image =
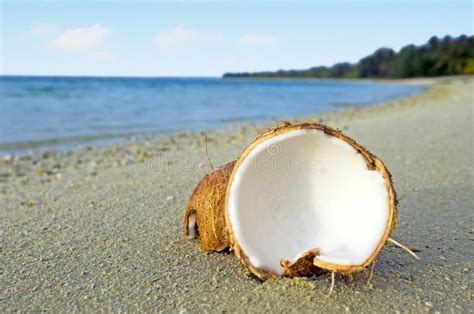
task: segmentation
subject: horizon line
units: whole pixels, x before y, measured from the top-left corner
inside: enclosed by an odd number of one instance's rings
[[[0,74],[0,77],[51,77],[66,78],[70,77],[81,78],[222,78],[224,74],[214,76],[206,75],[181,75],[183,76],[175,75],[159,75],[155,76],[149,75],[86,75],[77,75],[61,74],[57,75],[53,74]]]

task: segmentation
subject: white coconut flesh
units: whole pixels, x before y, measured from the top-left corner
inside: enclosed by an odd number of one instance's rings
[[[193,239],[197,237],[196,218],[196,213],[193,211],[192,211],[188,218],[188,224],[187,226],[188,236]]]
[[[285,132],[270,138],[255,146],[243,159],[235,170],[228,191],[227,207],[234,237],[251,264],[255,267],[272,271],[276,275],[282,275],[284,269],[279,265],[282,258],[292,262],[297,260],[299,256],[310,249],[319,248],[321,253],[316,258],[323,262],[340,265],[361,265],[368,260],[379,244],[385,233],[390,210],[388,192],[382,174],[375,170],[368,170],[365,158],[349,144],[342,140],[315,129],[300,129]]]

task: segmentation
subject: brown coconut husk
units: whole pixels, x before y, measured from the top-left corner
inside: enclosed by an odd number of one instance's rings
[[[295,262],[291,263],[287,260],[281,260],[280,264],[284,268],[284,272],[283,276],[291,278],[296,277],[309,277],[321,274],[325,272],[313,264],[314,258],[320,254],[320,250],[317,248],[308,251],[304,253],[301,257],[296,260]]]
[[[200,247],[203,251],[220,251],[230,246],[227,230],[224,211],[225,195],[229,178],[236,161],[232,161],[208,174],[204,177],[196,187],[190,198],[189,202],[185,210],[183,224],[185,237],[189,239],[192,238],[189,228],[190,219],[194,216],[196,232],[194,232],[199,239]]]
[[[268,130],[256,138],[243,152],[234,165],[232,174],[228,180],[225,204],[225,217],[228,235],[230,243],[237,257],[245,267],[246,267],[257,277],[263,280],[277,277],[273,273],[267,270],[254,267],[234,236],[232,226],[227,209],[228,199],[228,193],[236,171],[244,160],[254,148],[270,138],[289,131],[304,129],[315,129],[342,140],[350,145],[365,159],[368,169],[377,171],[381,173],[384,179],[387,188],[389,200],[389,216],[387,220],[384,234],[382,238],[374,251],[366,261],[360,265],[342,265],[327,263],[317,259],[319,249],[315,248],[302,254],[298,260],[292,263],[284,260],[280,263],[285,270],[283,276],[292,277],[308,277],[326,272],[349,274],[360,271],[365,271],[375,260],[387,242],[393,230],[396,223],[397,209],[397,200],[390,172],[388,171],[383,162],[358,143],[338,130],[316,123],[305,123],[292,125],[286,122],[283,126],[278,127]]]

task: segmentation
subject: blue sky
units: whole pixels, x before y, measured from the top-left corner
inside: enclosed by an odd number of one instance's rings
[[[396,2],[378,1],[294,1],[290,2],[260,1],[119,1],[18,1],[1,1],[1,74],[135,76],[216,76],[228,71],[246,71],[305,68],[317,65],[329,65],[342,61],[354,62],[383,46],[398,49],[409,43],[422,44],[433,35],[441,36],[448,35],[473,34],[473,7],[471,1],[400,1]]]

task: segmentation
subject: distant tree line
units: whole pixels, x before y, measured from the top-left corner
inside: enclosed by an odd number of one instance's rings
[[[474,36],[461,35],[457,37],[446,36],[442,38],[432,36],[426,44],[420,46],[410,45],[403,47],[398,53],[390,48],[380,48],[370,55],[353,64],[345,62],[336,64],[330,67],[318,66],[303,70],[283,70],[263,72],[226,73],[223,77],[256,78],[395,78],[428,77],[467,74],[474,74]]]

